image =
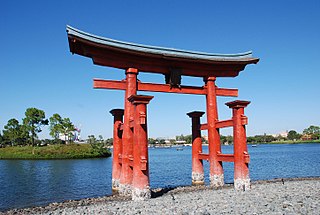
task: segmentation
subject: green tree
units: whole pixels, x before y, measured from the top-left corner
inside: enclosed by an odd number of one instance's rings
[[[45,119],[45,112],[36,108],[28,108],[25,113],[25,117],[23,120],[23,125],[25,126],[26,130],[31,136],[31,141],[33,146],[35,146],[35,138],[37,138],[37,133],[41,132],[42,130],[42,126],[47,125],[48,125],[48,121],[49,120]]]
[[[6,140],[8,140],[12,146],[17,145],[21,145],[26,143],[28,136],[28,135],[24,126],[20,125],[18,120],[13,118],[8,121],[7,125],[4,126],[3,134],[3,138]]]
[[[65,141],[73,142],[72,141],[73,133],[75,130],[75,128],[73,124],[70,120],[69,118],[63,118],[61,122],[62,132],[63,133],[65,137]]]
[[[152,138],[148,138],[148,144],[152,144],[150,145],[155,144],[156,144],[156,140]]]
[[[113,138],[109,138],[105,140],[105,144],[108,146],[114,145],[113,144]]]
[[[290,140],[296,140],[301,138],[301,134],[298,133],[294,130],[290,130],[288,133],[287,138]]]
[[[100,142],[103,143],[104,141],[103,136],[101,135],[98,136]]]
[[[311,138],[314,139],[319,139],[320,137],[320,127],[318,126],[311,125],[311,126],[306,129],[304,129],[303,134],[311,135]]]
[[[53,115],[53,116],[49,118],[50,123],[49,124],[50,135],[56,140],[59,139],[59,134],[63,133],[62,132],[62,119],[60,115],[56,113],[54,114]]]
[[[3,143],[4,141],[2,134],[0,132],[0,147],[3,145],[5,144]]]

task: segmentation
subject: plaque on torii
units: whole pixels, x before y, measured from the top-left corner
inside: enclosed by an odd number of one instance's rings
[[[248,166],[249,158],[246,142],[245,126],[248,118],[244,115],[244,109],[250,102],[237,100],[226,104],[232,109],[232,119],[222,121],[218,120],[217,96],[238,97],[238,89],[227,89],[217,87],[215,83],[217,77],[236,77],[249,64],[256,64],[260,59],[252,57],[252,52],[237,54],[216,54],[190,51],[143,45],[115,40],[90,34],[68,26],[67,30],[70,52],[91,58],[94,64],[121,69],[125,71],[126,76],[125,80],[108,80],[94,79],[94,89],[112,89],[125,91],[125,102],[124,109],[116,109],[109,111],[114,117],[112,188],[123,195],[131,195],[134,200],[150,199],[148,149],[147,138],[147,105],[153,97],[137,94],[138,91],[158,92],[188,94],[206,95],[207,124],[200,124],[200,118],[205,112],[194,111],[187,114],[192,120],[192,184],[204,184],[204,178],[202,160],[208,160],[210,164],[210,184],[214,187],[220,187],[224,185],[224,177],[222,162],[234,162],[234,185],[236,190],[245,190],[250,188],[250,182]],[[234,154],[222,154],[221,147],[219,129],[225,127],[233,127],[234,133]],[[140,72],[163,74],[165,83],[142,83],[136,78]],[[202,87],[181,85],[181,76],[203,77],[204,83]],[[208,130],[209,154],[202,153],[201,130]]]

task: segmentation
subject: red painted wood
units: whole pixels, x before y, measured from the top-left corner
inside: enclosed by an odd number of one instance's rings
[[[133,162],[133,179],[132,184],[133,188],[144,189],[149,188],[149,173],[148,150],[148,146],[147,123],[147,105],[154,96],[148,96],[132,95],[127,99],[135,106],[134,115],[134,139]]]
[[[114,109],[109,112],[113,115],[114,119],[113,134],[113,152],[112,171],[112,177],[113,181],[117,181],[117,183],[119,183],[121,172],[121,170],[122,166],[120,161],[119,163],[119,157],[121,156],[122,150],[122,132],[119,128],[122,123],[123,119],[124,111],[123,109]],[[116,190],[118,187],[113,186],[112,188]]]
[[[131,128],[130,127],[130,119],[132,119],[134,115],[134,108],[132,104],[128,101],[128,99],[131,95],[135,95],[137,92],[137,78],[138,70],[133,68],[129,68],[126,72],[126,85],[127,83],[125,94],[125,102],[124,100],[125,106],[124,113],[123,134],[122,141],[123,145],[122,158],[122,169],[120,179],[120,186],[123,185],[131,185],[132,183],[132,178],[133,172],[130,164],[131,164],[129,157],[133,155],[133,133]]]
[[[180,89],[178,88],[171,88],[169,84],[144,83],[138,82],[137,87],[139,92],[140,91],[160,92],[171,93],[187,94],[206,95],[207,93],[207,88],[205,87],[183,86],[183,84]],[[126,90],[126,80],[120,81],[108,80],[94,79],[94,88],[97,89],[109,89],[122,90]],[[218,96],[222,96],[237,97],[238,95],[238,90],[236,89],[232,89],[220,88],[216,87],[216,95]]]
[[[202,143],[200,125],[200,117],[203,116],[204,112],[193,111],[195,112],[186,113],[192,120],[192,174],[197,174],[202,175],[204,174],[203,163],[201,159],[199,159],[199,154],[203,153],[202,152]],[[202,183],[197,181],[197,182],[194,183]]]
[[[238,100],[231,102],[225,104],[231,108],[232,108],[233,113],[234,129],[233,133],[234,141],[234,179],[249,179],[249,170],[248,165],[249,157],[246,140],[246,134],[245,127],[243,124],[244,108],[251,102],[245,101],[240,101]]]
[[[200,158],[198,159],[205,160],[209,160],[209,154],[199,153],[198,157]]]
[[[226,162],[234,162],[234,154],[218,154],[217,156],[219,161]]]
[[[208,130],[208,124],[206,122],[205,124],[201,124],[200,126],[200,130]]]
[[[227,120],[217,121],[216,124],[216,128],[221,128],[232,127],[233,125],[233,120],[231,119],[232,120]]]
[[[208,134],[209,150],[210,172],[210,176],[213,178],[217,176],[219,177],[223,175],[223,171],[222,162],[218,160],[217,153],[221,151],[220,136],[218,129],[216,127],[216,123],[218,120],[217,102],[216,97],[216,89],[215,82],[216,78],[214,77],[209,77],[207,80],[207,88],[208,92],[206,97],[207,103],[207,116]]]

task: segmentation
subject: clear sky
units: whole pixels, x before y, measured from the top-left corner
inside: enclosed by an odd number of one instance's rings
[[[86,32],[114,39],[143,44],[214,53],[237,53],[252,50],[254,56],[260,58],[258,65],[250,65],[236,78],[220,78],[217,82],[218,87],[239,88],[239,99],[253,101],[245,111],[250,120],[247,129],[248,135],[263,134],[273,134],[293,129],[299,132],[310,125],[320,125],[320,101],[319,97],[320,63],[320,0],[294,1],[290,0],[274,1],[223,1],[219,0],[201,1],[171,1],[167,0],[157,1],[153,0],[145,1],[76,1],[30,1],[2,0],[0,8],[0,39],[1,43],[0,60],[0,131],[10,118],[16,118],[21,122],[27,107],[35,107],[45,111],[47,118],[58,112],[62,117],[68,117],[82,129],[81,137],[85,138],[91,134],[112,137],[112,118],[108,111],[114,108],[122,108],[124,100],[122,91],[101,90],[93,89],[93,78],[120,80],[124,78],[124,71],[93,65],[91,59],[76,55],[72,55],[69,50],[65,25],[70,25]],[[149,137],[172,137],[176,135],[191,133],[191,122],[185,113],[196,110],[205,111],[205,96],[198,96],[143,92],[155,96],[148,107]],[[219,98],[219,119],[228,119],[232,112],[223,104],[235,98]],[[164,82],[164,77],[155,75],[140,74],[139,79],[146,82]],[[201,79],[183,78],[182,83],[188,85],[202,85]],[[47,129],[39,137],[48,137]],[[230,129],[222,130],[222,134],[230,134]]]

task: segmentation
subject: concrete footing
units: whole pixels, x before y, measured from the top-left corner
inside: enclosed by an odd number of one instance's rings
[[[222,174],[220,175],[210,175],[210,185],[214,188],[219,188],[224,186],[224,175]]]
[[[192,184],[195,185],[203,185],[204,183],[204,175],[205,174],[201,173],[192,172]]]
[[[123,196],[130,196],[132,193],[132,186],[129,184],[119,184],[119,194]]]
[[[133,188],[132,191],[132,200],[135,201],[142,201],[147,200],[151,198],[151,193],[150,188],[141,189],[137,188]]]
[[[112,179],[112,190],[115,191],[119,191],[120,181],[119,179]]]
[[[234,189],[240,191],[244,191],[249,190],[251,189],[250,180],[251,179],[241,179],[237,178],[239,179],[234,179]]]

